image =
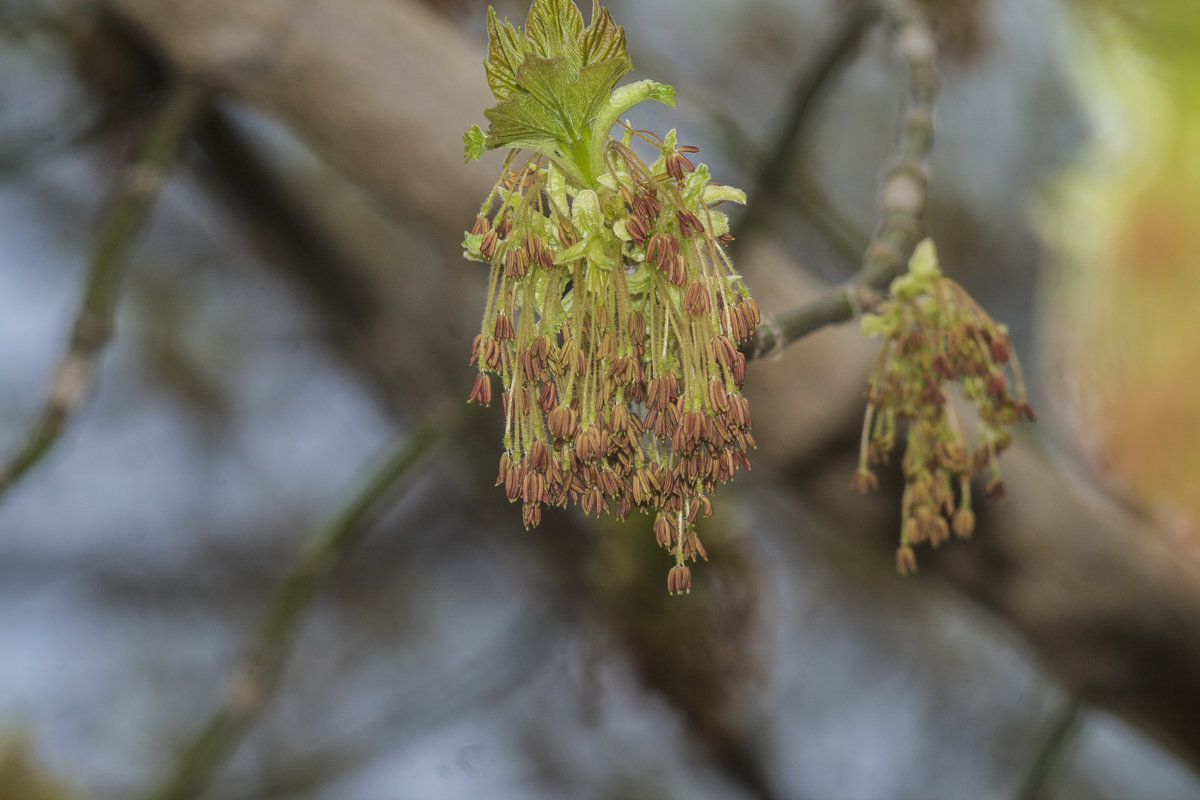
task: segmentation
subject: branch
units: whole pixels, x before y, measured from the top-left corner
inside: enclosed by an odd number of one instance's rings
[[[1049,796],[1047,789],[1063,759],[1077,742],[1085,719],[1083,704],[1078,697],[1073,696],[1067,699],[1064,705],[1052,721],[1046,734],[1016,796],[1017,800],[1040,800]]]
[[[787,110],[784,121],[767,156],[761,160],[749,193],[747,206],[734,233],[734,239],[742,239],[765,220],[765,213],[780,197],[792,172],[792,163],[806,123],[817,103],[835,76],[854,56],[863,37],[877,19],[880,9],[876,3],[869,3],[847,14],[833,39],[825,45],[813,60],[813,64],[801,76],[792,94],[793,101]]]
[[[849,321],[873,305],[894,279],[904,272],[908,258],[924,231],[923,219],[927,190],[927,160],[933,144],[933,101],[939,87],[935,68],[936,48],[934,33],[922,11],[910,0],[887,0],[881,4],[892,24],[899,54],[907,66],[910,76],[909,96],[900,138],[891,165],[886,172],[882,184],[882,219],[866,251],[861,269],[845,283],[809,304],[779,314],[760,325],[750,348],[749,358],[768,356],[826,325]]]
[[[332,572],[352,554],[368,533],[368,524],[431,451],[444,441],[463,418],[462,413],[420,426],[395,446],[367,476],[356,493],[329,521],[309,534],[298,556],[274,590],[257,631],[230,675],[222,702],[181,755],[175,769],[160,786],[146,796],[154,800],[182,800],[200,795],[261,715],[267,703],[276,690],[294,635]]]
[[[43,410],[31,427],[22,446],[0,470],[0,497],[41,460],[59,440],[72,412],[81,404],[93,384],[98,357],[112,336],[115,305],[127,258],[165,179],[168,170],[202,110],[208,105],[208,91],[190,79],[180,79],[171,89],[151,122],[145,143],[120,176],[101,223],[99,238],[88,270],[83,300],[75,319],[68,348],[57,366]]]

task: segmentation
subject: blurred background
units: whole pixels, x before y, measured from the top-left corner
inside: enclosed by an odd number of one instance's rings
[[[226,694],[230,674],[304,542],[347,503],[389,447],[440,418],[439,447],[395,488],[302,622],[271,700],[204,796],[216,798],[814,798],[1200,798],[1200,386],[1192,349],[1200,337],[1200,8],[1190,2],[924,0],[939,39],[941,80],[927,220],[945,269],[1011,330],[1041,416],[1003,459],[1008,499],[981,505],[975,539],[920,553],[921,572],[903,579],[893,571],[901,481],[893,473],[870,498],[850,491],[872,348],[851,325],[818,333],[748,370],[759,445],[753,468],[719,493],[691,596],[670,599],[647,520],[612,522],[559,511],[528,533],[493,481],[502,425],[498,410],[464,409],[473,374],[466,362],[486,293],[486,270],[461,258],[459,243],[498,170],[499,158],[463,165],[461,134],[492,103],[483,74],[485,4],[471,0],[0,0],[0,457],[16,452],[39,413],[71,333],[115,191],[147,188],[124,169],[180,80],[196,80],[207,92],[120,276],[112,341],[99,357],[96,384],[47,458],[0,496],[0,799],[151,797]],[[638,127],[679,130],[719,179],[749,191],[733,254],[765,311],[789,309],[850,275],[877,220],[877,185],[895,144],[909,78],[878,9],[846,0],[612,0],[607,6],[626,31],[635,73],[677,86],[678,109],[635,108]],[[527,5],[505,1],[497,11],[522,21]]]

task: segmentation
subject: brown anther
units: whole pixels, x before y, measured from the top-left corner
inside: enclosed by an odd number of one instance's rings
[[[955,380],[957,375],[952,365],[951,360],[947,354],[943,352],[939,352],[934,357],[932,361],[932,368],[935,374],[939,377],[946,380]]]
[[[628,490],[631,497],[639,506],[643,506],[649,503],[651,498],[651,493],[650,486],[644,471],[640,470],[633,473],[630,477],[628,483]]]
[[[698,557],[708,561],[707,553],[697,534],[694,530],[690,529],[685,534],[683,553],[685,557],[694,560]]]
[[[728,411],[730,407],[729,397],[722,382],[717,378],[712,378],[709,384],[709,399],[710,403],[714,409],[722,413]]]
[[[513,218],[511,214],[505,213],[495,226],[496,232],[501,239],[506,238],[511,231],[513,226]]]
[[[523,522],[527,530],[539,526],[541,519],[541,506],[527,503],[523,507]]]
[[[528,256],[523,248],[509,248],[506,252],[504,257],[505,271],[505,277],[516,279],[522,278],[526,274],[529,262]]]
[[[955,512],[952,522],[952,528],[957,537],[963,538],[967,538],[971,536],[975,526],[975,515],[969,508],[960,508]]]
[[[678,287],[683,287],[687,282],[687,266],[685,258],[682,254],[678,254],[666,269],[666,275],[668,282]]]
[[[941,543],[949,539],[950,535],[950,530],[947,522],[941,515],[932,515],[927,522],[929,533],[927,538],[932,545],[936,547]]]
[[[616,506],[614,512],[616,516],[619,520],[623,520],[629,517],[633,509],[633,504],[630,498],[626,495],[622,495],[616,499]]]
[[[705,227],[697,216],[692,211],[681,209],[676,212],[677,221],[680,227],[681,235],[686,237],[705,233]]]
[[[738,353],[737,347],[729,337],[721,335],[714,340],[714,354],[718,362],[727,367],[731,366],[735,360]]]
[[[565,477],[563,469],[559,459],[552,454],[549,459],[545,472],[548,489],[552,487],[557,491],[561,490],[565,481]]]
[[[468,398],[468,402],[475,402],[487,407],[492,401],[492,386],[489,376],[481,373],[476,376],[473,387]]]
[[[528,465],[531,470],[545,472],[551,460],[551,455],[549,450],[545,444],[539,440],[535,440],[529,449],[528,458]]]
[[[488,339],[483,342],[483,358],[484,362],[490,369],[499,371],[503,362],[504,349],[496,339]]]
[[[583,493],[580,501],[580,505],[585,514],[595,513],[598,516],[608,510],[608,505],[604,498],[602,491],[598,486],[592,486]]]
[[[556,385],[552,382],[546,382],[543,386],[539,395],[538,402],[539,407],[547,414],[551,412],[558,404]]]
[[[921,393],[920,397],[922,402],[927,405],[937,407],[943,406],[946,402],[945,394],[940,390],[936,384],[930,381]]]
[[[646,249],[646,260],[664,270],[675,261],[679,253],[678,241],[670,233],[659,233],[651,237]]]
[[[597,426],[591,426],[577,433],[575,440],[576,454],[581,461],[589,461],[607,456],[607,438],[603,431]]]
[[[495,229],[489,229],[483,236],[480,245],[480,254],[485,258],[490,259],[494,256],[499,238]]]
[[[667,582],[668,592],[673,595],[684,593],[690,593],[692,581],[690,568],[684,565],[678,565],[671,568],[668,573]]]
[[[497,340],[511,340],[515,337],[514,328],[511,319],[502,313],[497,315],[494,325],[494,335]]]
[[[865,494],[878,487],[878,479],[876,475],[866,467],[860,467],[856,472],[852,479],[851,483],[852,487]]]
[[[653,220],[657,218],[660,208],[660,206],[656,198],[656,190],[651,183],[645,190],[638,193],[633,199],[630,205],[632,210],[635,214],[648,222],[651,228]]]
[[[674,153],[672,153],[665,158],[665,168],[669,176],[678,182],[684,182],[685,176],[680,156]]]
[[[598,485],[605,496],[609,498],[615,498],[621,491],[621,483],[614,471],[610,469],[602,469],[599,476]]]
[[[617,357],[617,338],[611,333],[605,333],[601,339],[599,346],[596,350],[595,357],[602,361],[610,361]]]
[[[912,547],[906,545],[898,548],[895,555],[897,571],[902,575],[908,575],[917,572],[917,563],[915,553]]]
[[[988,372],[985,380],[985,390],[987,394],[995,398],[1001,397],[1006,393],[1007,385],[1004,375],[998,370],[993,370]]]
[[[564,247],[570,247],[576,244],[578,240],[571,226],[565,222],[561,222],[557,230],[557,235],[560,242]]]
[[[730,428],[726,421],[728,416],[723,413],[718,416],[712,417],[710,421],[712,438],[713,443],[720,446],[733,441]]]
[[[1003,364],[1008,362],[1011,356],[1010,346],[1007,338],[993,338],[990,342],[990,351],[992,359],[999,364]]]
[[[733,452],[727,449],[720,451],[719,457],[716,461],[715,476],[717,480],[724,482],[731,480],[736,470],[737,464]]]
[[[617,405],[612,408],[612,413],[610,427],[614,434],[623,434],[629,431],[631,416],[627,407],[623,405]]]
[[[510,467],[506,473],[504,482],[506,497],[511,501],[515,501],[521,494],[522,474],[519,469]]]
[[[634,239],[640,243],[645,240],[647,233],[648,223],[640,217],[634,215],[627,218],[625,222],[625,228],[627,233]]]
[[[669,549],[674,544],[675,534],[675,526],[666,514],[659,513],[656,517],[653,527],[656,543],[661,547]]]
[[[630,313],[628,320],[627,327],[630,337],[636,342],[640,342],[645,339],[647,330],[645,320],[640,311],[635,310]]]
[[[657,438],[668,438],[673,436],[679,428],[680,414],[677,405],[672,404],[665,407],[660,413],[654,424],[654,433]]]
[[[742,430],[749,430],[752,426],[752,415],[749,401],[745,397],[739,396],[735,396],[730,399],[730,410],[729,417],[734,426]]]
[[[760,310],[756,302],[751,297],[747,296],[742,298],[742,302],[738,304],[748,324],[751,331],[761,323],[761,315]]]
[[[993,477],[987,483],[985,487],[986,496],[993,501],[998,501],[1004,498],[1006,491],[1005,485],[1002,479],[998,477]]]
[[[469,232],[473,235],[483,235],[489,226],[487,219],[482,215],[478,215],[475,220]]]
[[[711,297],[708,288],[699,281],[693,281],[686,289],[683,306],[687,313],[693,316],[701,316],[707,313],[711,307]]]
[[[545,501],[545,497],[544,489],[545,485],[544,477],[540,472],[530,471],[524,477],[522,485],[521,498],[527,505],[532,503],[539,504]]]
[[[727,314],[720,315],[721,330],[736,342],[740,342],[749,339],[753,332],[748,325],[743,309],[740,305],[732,307]]]
[[[658,412],[664,409],[676,399],[678,393],[677,386],[677,380],[672,373],[661,377],[650,380],[647,384],[647,402],[650,407]],[[648,417],[647,422],[648,426],[653,424]]]
[[[577,415],[574,409],[567,406],[559,406],[548,413],[547,425],[551,435],[560,440],[571,439],[575,435],[577,424]]]

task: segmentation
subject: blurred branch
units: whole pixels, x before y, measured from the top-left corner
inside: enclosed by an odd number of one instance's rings
[[[779,189],[778,202],[799,213],[840,257],[849,265],[856,267],[871,238],[849,217],[839,209],[824,189],[802,165],[792,164],[789,168],[788,180]],[[737,119],[705,98],[696,101],[702,105],[706,117],[715,130],[725,154],[738,166],[747,171],[752,171],[767,158],[761,151],[759,145],[746,131]],[[737,231],[739,223],[736,219],[733,223],[735,229],[734,248],[740,248],[745,241]]]
[[[100,118],[99,109],[86,108],[81,111],[77,109],[72,116],[64,115],[53,119],[42,126],[19,134],[0,144],[0,175],[7,176],[75,148],[94,138],[99,129],[97,122]]]
[[[445,440],[465,415],[460,413],[421,425],[397,444],[367,476],[351,499],[326,523],[310,534],[298,555],[272,593],[258,629],[232,671],[220,705],[183,752],[172,775],[146,797],[156,800],[180,800],[200,795],[258,719],[277,687],[293,638],[331,573],[354,552],[369,530],[369,523],[434,448]]]
[[[794,159],[806,123],[833,79],[853,58],[863,37],[877,19],[880,9],[876,3],[868,3],[847,13],[834,37],[818,52],[811,65],[802,74],[791,95],[792,101],[786,112],[784,120],[767,154],[760,160],[756,174],[749,191],[747,205],[733,232],[735,239],[743,238],[766,221],[766,211],[778,202],[792,176]]]
[[[793,167],[791,178],[783,190],[783,200],[801,213],[832,249],[851,267],[858,265],[862,256],[871,241],[868,233],[838,207],[825,190],[806,169]]]
[[[48,396],[23,445],[0,470],[0,497],[41,460],[59,439],[72,412],[81,404],[93,384],[97,358],[112,336],[115,305],[127,258],[165,179],[167,171],[208,101],[209,92],[193,80],[181,78],[171,87],[150,124],[144,144],[121,173],[100,225],[99,238],[88,270],[83,300],[75,320],[68,348],[57,367]]]
[[[1062,761],[1076,741],[1085,717],[1085,711],[1079,698],[1074,696],[1067,699],[1063,707],[1055,717],[1028,771],[1016,796],[1016,800],[1042,800],[1049,797],[1047,789]]]
[[[237,219],[247,223],[258,245],[273,256],[284,253],[299,281],[334,319],[365,327],[382,313],[380,301],[361,280],[354,280],[354,270],[345,266],[348,258],[326,232],[318,219],[299,203],[279,176],[258,154],[226,110],[216,106],[197,125],[195,141],[206,158],[205,168],[197,171],[198,177],[211,184],[230,205]]]
[[[881,5],[893,25],[897,48],[910,73],[909,96],[902,130],[895,154],[882,182],[882,219],[868,247],[860,270],[845,283],[806,305],[768,317],[758,329],[750,348],[750,358],[768,356],[826,325],[848,321],[872,306],[895,278],[904,272],[908,257],[923,234],[927,187],[927,160],[933,144],[933,103],[938,87],[935,65],[937,49],[933,30],[921,9],[909,0],[886,0]]]
[[[455,247],[493,181],[489,170],[468,167],[463,160],[462,132],[494,102],[479,67],[482,55],[432,9],[408,0],[321,0],[299,4],[266,0],[97,0],[103,6],[147,36],[151,47],[188,74],[203,75],[214,87],[286,119],[324,155],[351,176],[396,218],[417,216],[451,237]]]

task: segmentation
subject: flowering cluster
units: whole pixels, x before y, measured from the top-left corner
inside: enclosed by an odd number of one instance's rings
[[[619,140],[609,134],[621,114],[644,99],[673,104],[672,89],[648,80],[615,89],[616,82],[630,67],[622,30],[597,3],[588,28],[570,0],[535,0],[523,31],[489,13],[488,77],[499,105],[484,112],[491,122],[486,134],[475,126],[465,136],[468,159],[497,146],[514,148],[464,242],[465,256],[491,264],[490,286],[481,331],[474,341],[470,361],[480,370],[468,399],[488,406],[493,400],[493,376],[499,379],[506,423],[497,481],[511,501],[522,500],[525,526],[537,526],[544,507],[577,504],[587,513],[613,512],[623,519],[636,509],[653,514],[655,539],[675,556],[667,586],[672,593],[690,590],[688,560],[706,556],[693,522],[711,513],[711,492],[749,462],[746,453],[754,446],[749,405],[741,393],[746,361],[737,344],[751,337],[759,321],[759,310],[722,249],[729,239],[727,218],[713,207],[723,201],[745,202],[742,191],[711,183],[707,167],[690,160],[697,148],[678,145],[674,130],[662,138],[625,124]],[[635,147],[655,154],[649,164],[635,152]],[[534,153],[523,162],[516,157],[520,148]]]
[[[975,520],[971,505],[971,479],[978,474],[987,473],[986,493],[995,500],[1005,493],[996,458],[1010,444],[1010,435],[1003,429],[1035,414],[1025,398],[1019,366],[1013,355],[1006,329],[992,320],[957,283],[941,274],[932,241],[924,240],[914,252],[908,273],[892,283],[889,299],[873,314],[863,317],[862,334],[884,339],[870,382],[859,464],[853,484],[864,493],[878,484],[870,465],[885,462],[895,447],[898,421],[906,423],[906,446],[901,466],[906,480],[902,503],[901,540],[896,556],[898,570],[905,574],[917,569],[913,545],[926,542],[936,546],[953,534],[965,538],[973,532]],[[974,447],[970,446],[946,387],[957,381],[963,398],[976,409]]]

